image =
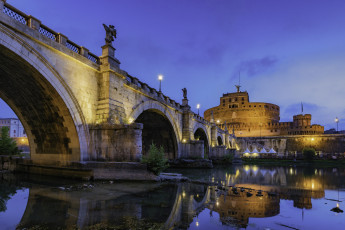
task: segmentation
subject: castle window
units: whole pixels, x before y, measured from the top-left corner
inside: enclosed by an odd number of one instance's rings
[[[244,97],[242,97],[242,101],[244,101]]]
[[[258,106],[261,107],[261,105]]]
[[[256,107],[256,105],[253,106]]]
[[[237,97],[236,96],[235,101],[237,101]]]
[[[231,105],[229,105],[229,108],[231,108]]]
[[[244,102],[241,103],[244,104]]]
[[[225,99],[223,99],[223,103],[225,103]]]
[[[231,102],[231,98],[229,98],[229,102]]]
[[[251,107],[251,105],[248,106]]]

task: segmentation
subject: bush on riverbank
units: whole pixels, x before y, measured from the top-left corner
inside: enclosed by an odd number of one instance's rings
[[[17,155],[21,153],[21,152],[18,148],[16,143],[9,135],[9,128],[6,126],[5,126],[1,128],[0,139],[0,155]]]
[[[316,153],[314,148],[306,147],[305,147],[302,152],[303,155],[306,160],[310,161],[314,159],[315,157],[315,153]]]
[[[151,145],[147,156],[143,156],[142,159],[142,163],[146,163],[149,170],[153,172],[155,175],[159,175],[162,171],[169,167],[168,163],[168,159],[166,158],[164,153],[164,149],[162,146],[159,148],[154,144],[152,143]]]

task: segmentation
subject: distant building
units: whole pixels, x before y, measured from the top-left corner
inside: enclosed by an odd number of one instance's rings
[[[7,126],[9,129],[9,134],[11,138],[23,137],[27,137],[26,133],[22,124],[19,119],[15,118],[0,118],[0,128]]]
[[[248,92],[240,92],[240,86],[237,86],[237,92],[224,94],[220,99],[220,105],[209,109],[205,111],[204,116],[206,120],[213,120],[224,129],[224,121],[227,125],[227,128],[231,133],[232,129],[237,137],[252,137],[271,136],[294,135],[315,135],[324,133],[324,127],[320,125],[311,125],[311,114],[301,114],[293,116],[293,122],[280,122],[280,109],[278,105],[262,102],[250,102]]]
[[[324,130],[326,131],[323,133],[328,134],[345,134],[345,130],[338,131],[337,132],[335,128],[332,128],[328,130]]]

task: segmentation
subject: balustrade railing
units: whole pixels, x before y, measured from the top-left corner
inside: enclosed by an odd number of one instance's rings
[[[21,22],[23,24],[27,25],[27,21],[28,16],[24,13],[20,11],[12,6],[8,4],[5,4],[2,12],[11,17],[17,21]]]
[[[49,28],[41,24],[39,28],[39,32],[43,35],[52,40],[57,41],[57,33]]]
[[[81,46],[78,45],[71,41],[66,38],[65,39],[64,41],[60,39],[59,38],[59,34],[53,30],[46,26],[42,24],[36,19],[34,19],[36,24],[37,25],[32,25],[32,16],[29,16],[12,6],[5,2],[3,8],[2,12],[15,20],[36,30],[41,34],[46,37],[52,40],[60,43],[64,45],[69,49],[76,53],[84,56],[91,61],[97,64],[101,63],[100,62],[98,56],[92,53],[87,51],[89,53],[81,53]]]
[[[99,64],[99,60],[98,56],[94,54],[89,52],[87,58],[93,62]]]
[[[67,48],[78,54],[80,54],[81,47],[69,40],[67,40],[66,45]]]

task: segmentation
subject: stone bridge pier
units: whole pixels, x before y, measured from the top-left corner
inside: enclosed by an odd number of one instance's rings
[[[147,154],[152,143],[163,147],[168,159],[187,158],[202,158],[206,156],[213,158],[220,158],[231,152],[235,147],[230,134],[213,121],[209,122],[191,111],[186,92],[181,104],[135,77],[120,68],[120,62],[115,56],[115,49],[109,39],[109,31],[100,57],[92,53],[88,49],[69,40],[67,36],[56,32],[31,15],[26,14],[10,5],[4,0],[0,0],[0,96],[13,110],[21,121],[28,137],[32,162],[43,165],[68,165],[74,162],[97,161],[139,161],[143,155]]]

